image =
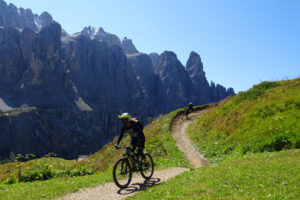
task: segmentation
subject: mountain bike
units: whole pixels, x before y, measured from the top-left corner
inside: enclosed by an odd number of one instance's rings
[[[145,159],[139,158],[138,154],[133,151],[131,147],[125,146],[120,146],[116,148],[119,149],[124,148],[125,150],[125,154],[124,152],[123,157],[116,161],[113,168],[113,179],[115,183],[119,188],[123,189],[127,187],[130,184],[133,172],[140,172],[143,178],[147,180],[149,180],[152,176],[154,172],[154,163],[152,158],[150,154],[145,152],[146,164],[144,160]]]
[[[184,119],[187,120],[189,119],[188,116],[192,111],[193,110],[189,108],[185,108],[182,118],[184,121]]]

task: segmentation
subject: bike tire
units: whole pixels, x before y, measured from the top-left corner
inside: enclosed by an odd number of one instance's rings
[[[142,169],[141,172],[142,177],[147,180],[151,179],[152,176],[154,172],[154,163],[151,155],[147,153],[146,152],[145,156],[148,162],[149,168],[145,169]]]
[[[120,158],[115,164],[113,168],[113,178],[114,182],[119,188],[123,189],[127,187],[130,184],[132,176],[132,170],[129,162],[127,158]]]

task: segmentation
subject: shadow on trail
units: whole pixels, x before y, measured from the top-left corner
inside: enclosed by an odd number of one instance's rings
[[[124,189],[120,189],[117,193],[120,195],[128,195],[136,192],[141,191],[149,187],[151,187],[155,185],[160,184],[158,183],[162,180],[158,178],[151,178],[150,180],[146,180],[142,183],[136,183],[132,184],[126,188]]]

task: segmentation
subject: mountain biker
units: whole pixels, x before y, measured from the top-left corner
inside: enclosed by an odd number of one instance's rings
[[[190,102],[187,106],[190,111],[191,112],[192,112],[193,106],[194,105]]]
[[[130,135],[131,139],[131,145],[134,152],[137,147],[138,149],[138,156],[141,158],[143,158],[145,163],[147,164],[147,162],[144,154],[143,151],[145,147],[145,137],[143,131],[143,124],[135,118],[131,118],[131,117],[128,113],[124,113],[118,116],[118,118],[122,120],[123,126],[121,130],[121,133],[118,138],[117,143],[114,147],[118,148],[119,144],[122,139],[124,135],[124,134],[128,133]]]
[[[193,104],[191,102],[186,106],[184,114],[186,118],[187,119],[188,119],[188,115],[191,111],[192,113],[193,108]]]

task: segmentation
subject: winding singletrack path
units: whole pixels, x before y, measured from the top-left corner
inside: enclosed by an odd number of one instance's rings
[[[148,181],[142,178],[140,174],[138,174],[132,178],[131,183],[128,187],[124,189],[120,189],[112,182],[102,185],[95,187],[79,190],[78,192],[72,193],[60,199],[61,200],[119,200],[135,194],[140,191],[152,186],[157,185],[177,175],[178,175],[184,171],[189,170],[186,168],[173,167],[175,168],[171,168],[163,170],[155,171],[153,177]]]
[[[150,180],[146,181],[142,178],[140,174],[136,174],[132,179],[129,187],[125,189],[120,189],[112,182],[102,185],[90,188],[80,190],[77,192],[69,194],[63,197],[59,198],[59,200],[116,200],[123,199],[149,187],[160,184],[162,182],[166,181],[171,178],[178,175],[187,170],[190,170],[187,168],[178,167],[175,167],[162,170],[155,170],[153,176]],[[202,156],[192,144],[189,139],[185,131],[191,119],[193,119],[207,110],[203,109],[204,110],[195,111],[189,114],[190,120],[183,119],[182,115],[177,116],[173,121],[171,127],[171,131],[173,136],[176,141],[178,147],[182,151],[189,162],[192,168],[196,168],[204,166],[209,164],[207,159]]]
[[[208,160],[202,155],[198,152],[198,151],[193,145],[189,139],[186,133],[186,129],[189,124],[191,120],[203,113],[208,109],[204,109],[202,110],[195,111],[189,114],[188,117],[189,120],[185,119],[186,118],[181,115],[177,116],[173,121],[171,127],[171,131],[174,138],[178,147],[184,154],[186,158],[189,162],[192,168],[198,168],[209,164]]]

